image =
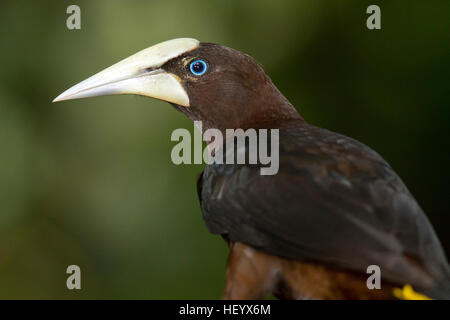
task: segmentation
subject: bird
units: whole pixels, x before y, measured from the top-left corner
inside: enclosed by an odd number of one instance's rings
[[[204,222],[210,232],[222,236],[229,248],[223,299],[260,299],[271,295],[283,299],[450,299],[450,268],[442,246],[427,216],[394,170],[378,153],[355,139],[309,124],[276,86],[257,61],[248,55],[232,48],[191,38],[177,38],[148,47],[77,84],[55,98],[53,102],[96,96],[116,94],[135,94],[166,101],[193,121],[202,121],[202,131],[216,129],[225,134],[227,129],[277,129],[279,133],[279,171],[272,175],[261,175],[258,164],[240,164],[212,162],[206,165],[197,182],[197,190]],[[368,266],[378,266],[382,282],[380,288],[368,288]],[[225,141],[219,141],[219,147],[224,148]]]

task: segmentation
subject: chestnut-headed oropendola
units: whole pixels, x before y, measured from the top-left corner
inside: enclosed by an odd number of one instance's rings
[[[224,237],[230,248],[225,299],[255,299],[269,292],[281,298],[294,299],[331,299],[450,298],[450,269],[442,247],[427,217],[401,180],[379,154],[354,139],[308,124],[276,87],[257,62],[249,56],[228,47],[187,38],[182,38],[164,42],[140,51],[65,91],[53,101],[57,101],[112,94],[137,94],[167,101],[194,121],[202,121],[204,131],[210,128],[224,129],[273,128],[279,129],[279,172],[274,175],[261,175],[257,165],[212,163],[206,166],[198,181],[197,187],[204,219],[209,230]],[[372,265],[380,266],[382,289],[368,289],[366,268]]]

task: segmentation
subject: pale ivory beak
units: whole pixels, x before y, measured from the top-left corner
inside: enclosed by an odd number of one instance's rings
[[[97,96],[117,94],[134,94],[146,96],[162,100],[179,105],[189,107],[189,98],[178,77],[160,68],[166,62],[186,52],[197,48],[199,44],[198,40],[187,38],[180,38],[163,42],[143,50],[125,59],[81,82],[67,90],[54,99],[53,102],[74,99]]]

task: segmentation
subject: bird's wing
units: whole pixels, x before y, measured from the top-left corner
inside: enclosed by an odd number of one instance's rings
[[[292,259],[315,261],[363,272],[370,265],[380,265],[382,278],[397,283],[409,283],[418,287],[428,287],[439,278],[448,277],[449,272],[445,255],[431,225],[421,209],[402,182],[387,163],[375,152],[366,146],[350,138],[318,128],[306,126],[280,129],[280,157],[279,172],[272,176],[262,176],[258,165],[225,165],[213,164],[206,167],[198,184],[203,216],[210,231],[257,248],[268,253]]]

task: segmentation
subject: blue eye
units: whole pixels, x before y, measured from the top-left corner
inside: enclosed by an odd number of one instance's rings
[[[200,59],[193,61],[190,65],[190,70],[194,75],[199,76],[203,75],[206,71],[207,70],[207,66],[206,62]]]

